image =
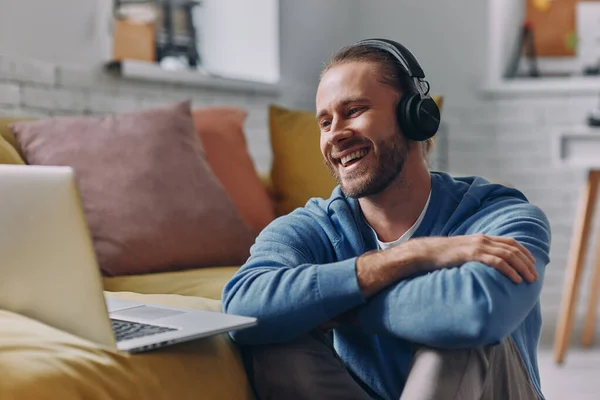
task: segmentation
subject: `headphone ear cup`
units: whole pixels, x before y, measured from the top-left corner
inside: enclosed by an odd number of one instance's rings
[[[440,114],[438,106],[433,99],[429,98],[422,99],[418,93],[410,93],[403,96],[398,105],[398,117],[399,125],[405,137],[414,141],[424,141],[434,136],[438,130],[440,122]]]
[[[440,112],[439,108],[433,99],[428,97],[424,99],[419,99],[418,105],[415,106],[414,124],[420,136],[422,141],[426,140],[434,136],[438,131],[440,123]]]
[[[404,136],[409,139],[415,141],[420,141],[419,134],[414,123],[412,114],[411,109],[414,108],[414,105],[418,100],[419,95],[414,93],[405,93],[402,97],[398,105],[397,113],[399,126]]]

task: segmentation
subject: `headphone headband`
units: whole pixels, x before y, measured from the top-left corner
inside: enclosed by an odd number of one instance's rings
[[[425,75],[423,70],[412,53],[405,47],[399,43],[388,39],[376,39],[370,39],[362,40],[356,43],[355,46],[365,46],[381,50],[394,57],[400,65],[414,82],[416,88],[402,95],[397,107],[397,117],[401,130],[405,136],[414,141],[424,141],[434,136],[438,129],[440,122],[440,114],[438,106],[429,95],[429,84],[424,80]],[[426,89],[423,88],[422,83],[426,84]]]
[[[413,54],[404,46],[397,42],[387,39],[381,39],[376,38],[372,39],[368,39],[362,40],[356,43],[357,46],[361,45],[376,48],[387,52],[393,55],[407,72],[411,78],[416,78],[421,79],[425,78],[424,72]]]

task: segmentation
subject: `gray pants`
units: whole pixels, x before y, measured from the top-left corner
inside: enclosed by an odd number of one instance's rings
[[[506,339],[501,345],[465,350],[442,350],[423,347],[417,348],[406,384],[400,400],[472,400],[539,400],[538,395],[530,383],[524,364],[512,339]],[[323,333],[316,331],[289,343],[248,347],[242,349],[244,360],[250,381],[259,400],[341,399],[350,400],[372,400],[381,398],[346,369],[329,340]]]

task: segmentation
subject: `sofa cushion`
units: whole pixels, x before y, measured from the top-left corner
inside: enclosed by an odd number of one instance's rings
[[[96,399],[128,400],[133,399],[216,399],[249,400],[253,398],[237,349],[227,334],[223,334],[171,346],[145,353],[129,354],[106,348],[14,313],[0,310],[0,370],[2,374],[0,381],[0,398],[4,400],[39,399],[59,399],[63,400]],[[220,311],[220,301],[173,295],[143,295],[128,293],[106,293],[113,297],[178,307],[184,307],[210,311]]]
[[[254,232],[258,233],[275,218],[274,208],[266,188],[261,182],[249,153],[244,134],[244,124],[248,113],[241,108],[220,106],[193,110],[193,116],[196,130],[202,141],[205,149],[208,162],[217,177],[224,187],[245,222]]]
[[[115,292],[133,292],[149,294],[176,294],[220,300],[224,286],[240,267],[208,267],[183,271],[169,272],[127,276],[111,277],[104,277],[103,281],[105,290]]]
[[[30,122],[17,122],[11,126],[29,164],[42,165],[68,165],[74,168],[102,273],[110,276],[214,266],[242,264],[247,258],[255,236],[243,222],[233,204],[207,164],[201,142],[195,132],[189,100],[174,105],[118,115],[99,117],[59,117]]]

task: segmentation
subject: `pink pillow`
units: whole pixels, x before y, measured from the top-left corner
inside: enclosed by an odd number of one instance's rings
[[[207,164],[202,144],[195,132],[189,100],[174,105],[114,116],[96,117],[60,117],[30,122],[18,122],[10,125],[22,148],[28,163],[39,165],[67,165],[74,168],[98,260],[103,274],[110,276],[146,273],[212,266],[239,265],[246,260],[255,236],[243,222],[233,204]]]

